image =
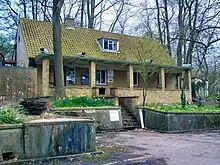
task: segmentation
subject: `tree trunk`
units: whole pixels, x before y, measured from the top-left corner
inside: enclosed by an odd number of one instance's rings
[[[38,8],[38,0],[35,0],[36,4],[35,5],[35,18],[37,21]]]
[[[27,14],[26,5],[26,0],[23,0],[23,6],[24,14],[24,18],[27,18]]]
[[[43,13],[44,21],[46,21],[46,14],[47,6],[46,8],[47,4],[47,0],[44,0],[44,6]]]
[[[82,1],[81,4],[81,19],[80,26],[83,27],[83,23],[84,11],[84,0],[80,0]]]
[[[167,47],[170,57],[171,55],[171,50],[170,37],[169,24],[168,9],[167,0],[164,0],[165,15],[165,21],[166,33]]]
[[[52,22],[53,26],[53,41],[54,59],[55,72],[56,80],[56,86],[55,91],[56,99],[65,97],[66,95],[64,85],[63,60],[61,44],[61,38],[60,19],[60,14],[62,6],[63,6],[64,0],[53,0],[53,18]]]
[[[184,32],[183,16],[183,0],[179,0],[179,8],[178,21],[178,25],[179,31],[178,38],[179,36],[177,47],[177,64],[178,66],[182,66],[182,51]]]
[[[88,28],[94,28],[94,22],[95,12],[94,14],[95,10],[95,0],[91,0],[91,4],[90,2],[89,4],[90,0],[87,0],[87,8],[88,22]]]
[[[32,13],[31,11],[32,15],[34,21],[35,19],[35,13],[34,0],[31,0],[31,9]]]
[[[160,43],[163,44],[163,40],[161,28],[160,15],[160,9],[158,0],[156,0],[157,13],[157,17],[158,29],[159,35]]]
[[[189,9],[188,8],[189,12],[189,20],[190,36],[190,40],[186,56],[186,58],[185,62],[188,64],[192,64],[192,55],[195,43],[197,36],[196,26],[198,13],[198,0],[195,0],[194,12],[193,14],[191,13],[192,7],[191,5]],[[192,23],[192,18],[193,20],[193,26]],[[194,20],[193,18],[194,15]]]

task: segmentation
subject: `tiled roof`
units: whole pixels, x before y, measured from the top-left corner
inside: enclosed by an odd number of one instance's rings
[[[153,60],[153,63],[163,65],[174,65],[174,61],[169,56],[166,50],[160,43],[155,40],[148,38],[144,38],[125,35],[100,31],[92,29],[77,27],[74,29],[66,29],[64,25],[61,25],[62,43],[62,55],[67,56],[75,55],[79,52],[85,52],[88,57],[100,58],[104,59],[123,60],[137,60],[137,54],[143,54],[143,57],[148,60]],[[40,52],[40,48],[46,48],[50,54],[53,54],[52,26],[51,22],[39,21],[32,20],[26,19],[20,19],[21,30],[23,35],[27,53],[29,57],[33,57],[37,56]],[[103,38],[119,39],[119,45],[120,53],[113,53],[102,51],[96,39]]]

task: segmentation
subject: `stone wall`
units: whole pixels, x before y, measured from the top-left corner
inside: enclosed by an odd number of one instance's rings
[[[37,69],[32,68],[14,67],[0,67],[0,102],[9,101],[18,101],[23,98],[29,98],[37,96]]]
[[[181,132],[190,131],[203,130],[207,130],[220,129],[220,113],[184,113],[178,112],[174,113],[162,112],[154,110],[145,109],[144,112],[144,119],[145,127],[158,131],[165,132]]]
[[[123,128],[121,113],[121,107],[87,107],[81,108],[67,107],[65,108],[55,108],[51,109],[51,112],[54,113],[63,114],[61,115],[77,116],[90,118],[94,118],[96,122],[97,128],[97,130],[119,130]],[[117,115],[118,115],[118,120],[113,120],[111,114],[112,112]]]
[[[24,156],[24,150],[23,145],[24,147],[24,143],[23,136],[24,138],[23,131],[23,125],[15,124],[13,125],[1,125],[0,128],[0,162],[9,158],[23,158]]]
[[[179,90],[167,90],[163,91],[159,90],[151,90],[147,92],[147,97],[146,99],[147,103],[154,103],[165,104],[163,103],[169,104],[173,104],[180,103],[181,101],[180,99],[181,95],[181,91]],[[121,97],[137,97],[137,105],[142,105],[143,99],[142,93],[142,89],[140,88],[135,88],[134,90],[124,89],[118,89],[118,96]],[[191,94],[187,89],[185,92],[187,100],[189,100],[191,103]]]
[[[90,152],[95,151],[95,131],[93,121],[89,119],[49,119],[47,120],[38,120],[30,122],[24,124],[24,131],[25,137],[24,135],[25,147],[25,157],[28,158],[51,157],[56,156],[76,154],[86,152]]]
[[[90,96],[88,97],[92,96],[92,89],[88,86],[68,86],[64,89],[66,90],[66,95],[67,97],[71,97],[83,95]],[[55,87],[51,87],[50,90],[50,94],[51,96],[55,95]]]
[[[5,160],[20,159],[37,158],[41,158],[61,156],[81,153],[86,152],[95,152],[95,129],[94,120],[82,118],[73,119],[69,118],[62,119],[61,117],[57,119],[40,119],[31,121],[23,124],[7,125],[0,125],[0,163]]]

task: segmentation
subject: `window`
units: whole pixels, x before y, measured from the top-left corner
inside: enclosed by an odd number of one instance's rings
[[[96,72],[96,84],[101,85],[106,85],[106,70],[101,69],[97,69]]]
[[[112,51],[118,51],[119,50],[118,45],[118,40],[104,39],[103,40],[103,49],[109,51],[107,50]]]
[[[133,85],[135,86],[139,86],[139,81],[138,78],[139,80],[139,76],[138,72],[133,72]]]
[[[89,74],[90,73],[86,72],[82,74],[81,77],[81,85],[88,85],[89,83]]]
[[[111,39],[103,38],[99,38],[101,39],[97,39],[97,40],[99,44],[101,49],[105,51],[114,52],[119,52],[119,41],[116,39]]]
[[[75,68],[69,68],[67,73],[66,76],[66,81],[67,85],[71,85],[75,84]]]

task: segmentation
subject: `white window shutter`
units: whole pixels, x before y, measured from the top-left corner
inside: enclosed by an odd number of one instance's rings
[[[108,68],[107,73],[108,82],[113,82],[114,72],[114,70],[110,69],[109,70]]]
[[[119,51],[119,41],[117,41],[117,51]]]

